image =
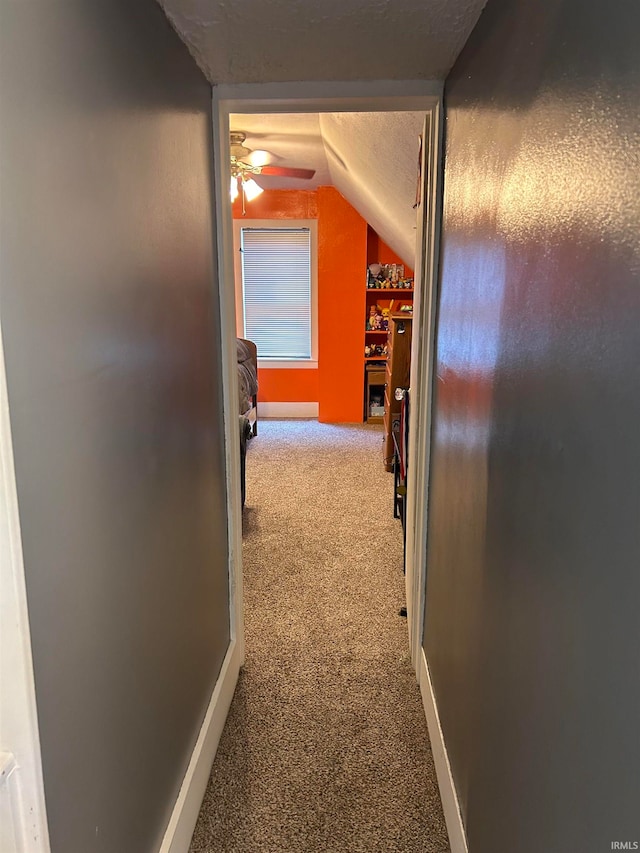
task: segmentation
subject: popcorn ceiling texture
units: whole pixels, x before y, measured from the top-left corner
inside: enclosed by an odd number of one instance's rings
[[[312,421],[261,421],[259,435],[248,444],[244,544],[247,657],[222,738],[192,842],[190,853],[447,853],[449,848],[420,694],[409,659],[406,621],[397,613],[404,602],[401,526],[392,513],[392,476],[383,470],[381,458],[382,427],[322,425]]]
[[[478,19],[486,0],[324,0],[320,4],[286,0],[158,0],[205,75],[214,84],[308,81],[421,80],[444,79]],[[319,179],[330,173],[329,183],[335,186],[404,261],[415,268],[415,188],[417,157],[416,131],[395,134],[388,126],[362,116],[356,129],[349,116],[322,116],[321,121],[326,160],[319,150],[317,161],[282,161],[280,165],[317,167]],[[271,181],[265,187],[298,189],[291,181]],[[289,141],[298,144],[299,135]],[[263,147],[280,152],[264,143]]]
[[[267,150],[271,156],[269,163],[279,166],[290,166],[315,169],[315,175],[310,179],[288,178],[260,175],[259,182],[263,189],[300,190],[309,190],[331,185],[332,181],[320,125],[320,115],[316,113],[245,113],[230,115],[230,129],[246,132],[245,144],[250,150],[262,149]]]
[[[412,112],[374,113],[321,113],[320,123],[333,185],[401,258],[411,267],[415,269],[416,215],[415,206],[419,144],[418,139],[424,124],[424,113]]]
[[[424,126],[424,112],[363,112],[307,114],[233,114],[230,119],[231,129],[247,132],[246,145],[252,149],[266,149],[274,156],[274,164],[314,168],[317,174],[310,180],[260,176],[259,183],[265,189],[313,189],[323,185],[333,185],[397,254],[411,267],[415,267],[416,214],[414,208],[416,192],[418,154],[418,137]]]
[[[324,0],[320,3],[285,0],[217,0],[158,0],[211,83],[253,83],[290,81],[443,79],[451,67],[477,20],[486,0],[348,0]]]

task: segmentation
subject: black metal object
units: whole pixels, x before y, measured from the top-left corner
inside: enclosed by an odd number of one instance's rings
[[[253,437],[257,436],[258,432],[257,406],[257,391],[252,397],[252,405],[255,412],[255,418],[253,422],[252,429],[252,435]]]
[[[242,505],[244,508],[246,492],[246,448],[247,440],[251,438],[252,434],[252,428],[250,422],[246,416],[240,414],[239,418],[240,436],[240,459],[241,495]]]
[[[393,506],[394,518],[400,518],[403,531],[403,567],[406,567],[406,507],[408,459],[408,435],[409,413],[409,393],[407,389],[396,389],[396,393],[400,392],[402,401],[401,412],[398,427],[393,429],[392,433],[394,449],[393,465],[394,483]]]

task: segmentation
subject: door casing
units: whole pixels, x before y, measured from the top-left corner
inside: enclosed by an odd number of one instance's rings
[[[213,127],[217,262],[221,327],[227,497],[231,639],[236,642],[244,660],[243,583],[242,556],[242,512],[240,496],[240,448],[237,417],[238,403],[236,360],[236,293],[234,269],[232,213],[228,195],[230,181],[229,118],[232,113],[287,113],[424,111],[426,115],[422,157],[422,202],[418,208],[416,281],[411,366],[411,397],[407,513],[406,579],[409,645],[414,669],[418,669],[422,641],[426,579],[426,523],[431,422],[430,411],[434,347],[435,311],[441,159],[442,81],[372,81],[368,82],[326,82],[223,85],[213,87]]]
[[[49,853],[50,845],[47,820],[30,630],[19,511],[2,334],[0,328],[0,668],[2,675],[0,679],[0,849],[6,853]]]

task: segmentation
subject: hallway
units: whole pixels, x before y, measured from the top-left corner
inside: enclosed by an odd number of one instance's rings
[[[310,421],[263,421],[247,452],[247,504],[244,510],[244,552],[246,661],[223,733],[191,847],[191,853],[374,853],[444,853],[449,849],[420,694],[409,660],[406,621],[397,612],[404,602],[401,529],[391,510],[392,476],[384,472],[380,459],[381,428],[325,425]]]
[[[451,853],[582,853],[640,849],[640,620],[640,51],[640,3],[572,0],[410,0],[405,4],[279,2],[18,0],[0,3],[0,451],[3,469],[0,649],[0,853],[407,853],[447,851],[442,799]],[[422,198],[436,214],[424,258],[437,273],[432,291],[415,293],[415,317],[430,303],[432,340],[413,336],[422,366],[410,383],[426,381],[429,440],[409,463],[428,484],[410,557],[426,576],[426,593],[414,611],[426,628],[412,645],[422,696],[408,661],[399,524],[391,515],[391,478],[380,469],[379,431],[359,427],[264,423],[248,450],[246,528],[247,656],[243,674],[229,579],[242,536],[236,497],[237,397],[232,369],[238,332],[225,256],[234,230],[225,195],[231,191],[230,109],[252,116],[301,108],[424,109],[424,97],[437,99],[430,135],[438,141]],[[404,211],[412,217],[418,168],[414,138],[398,146],[384,128],[368,135],[378,168],[389,152],[384,188],[357,174],[371,159],[355,133],[323,134],[327,174],[315,193],[290,181],[302,219],[318,223],[317,294],[308,303],[319,330],[317,351],[289,397],[268,394],[269,379],[294,373],[289,364],[260,371],[261,400],[319,412],[325,389],[345,390],[345,348],[366,359],[366,276],[370,228],[400,257],[402,245],[389,236],[399,175],[410,179]],[[274,155],[273,168],[308,170],[305,131],[279,141],[256,130],[249,156]],[[321,196],[344,199],[329,231],[321,223]],[[362,243],[350,239],[347,203],[361,220]],[[361,299],[363,323],[352,329],[351,296]],[[421,275],[422,245],[402,261]],[[363,200],[376,197],[380,221],[370,220]],[[246,213],[266,207],[268,184]]]

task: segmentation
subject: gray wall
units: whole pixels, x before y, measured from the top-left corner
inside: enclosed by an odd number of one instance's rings
[[[446,154],[443,238],[438,319],[425,642],[445,738],[473,853],[602,853],[615,841],[640,841],[640,644],[638,610],[640,598],[640,258],[640,6],[633,0],[618,0],[605,6],[592,0],[491,0],[446,83]]]
[[[155,2],[119,0],[4,0],[0,16],[0,251],[1,301],[48,813],[53,853],[144,853],[158,848],[229,641],[220,369],[212,239],[210,89]]]

